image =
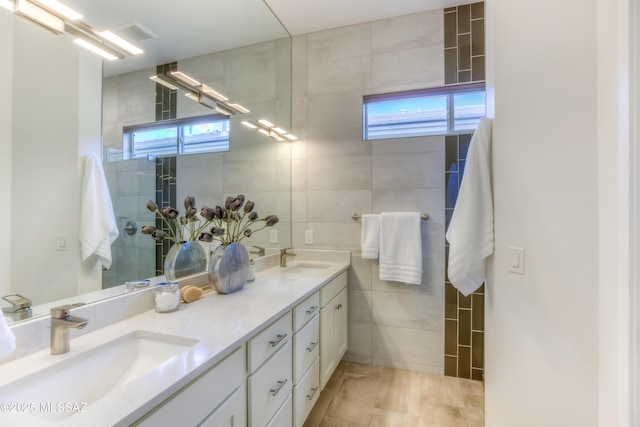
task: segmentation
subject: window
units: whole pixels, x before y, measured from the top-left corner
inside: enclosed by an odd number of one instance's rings
[[[364,140],[434,135],[452,134],[474,130],[481,118],[485,116],[485,96],[484,83],[420,90],[378,95],[364,96]]]
[[[123,159],[144,158],[148,156],[163,156],[212,152],[229,151],[229,126],[230,122],[228,117],[219,115],[168,121],[145,125],[125,127],[123,135]]]

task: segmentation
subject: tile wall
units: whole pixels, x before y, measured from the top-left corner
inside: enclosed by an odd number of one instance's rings
[[[301,140],[294,144],[292,156],[293,243],[296,247],[345,249],[352,251],[352,266],[349,279],[349,346],[347,358],[354,361],[440,373],[444,372],[444,314],[445,136],[373,141],[362,141],[362,99],[364,95],[444,85],[444,38],[442,10],[438,10],[299,36],[293,38],[293,131]],[[360,245],[361,224],[350,217],[354,213],[373,213],[402,210],[426,212],[432,217],[422,224],[424,282],[419,287],[378,280],[378,261],[362,259]],[[314,231],[314,245],[304,245],[304,232],[307,228]]]

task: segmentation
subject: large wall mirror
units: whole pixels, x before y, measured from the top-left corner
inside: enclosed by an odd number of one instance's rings
[[[195,195],[197,206],[223,204],[225,196],[241,194],[254,201],[260,214],[276,214],[280,218],[275,235],[266,229],[246,243],[270,249],[291,246],[291,142],[280,142],[241,125],[242,121],[266,118],[285,128],[291,124],[291,39],[262,0],[227,2],[188,0],[163,12],[150,0],[132,3],[70,0],[64,3],[85,13],[84,20],[97,27],[144,32],[137,44],[154,52],[151,58],[143,56],[107,63],[77,48],[68,34],[56,36],[11,13],[0,10],[0,38],[10,64],[0,75],[11,95],[0,102],[3,119],[0,140],[11,161],[0,175],[6,184],[1,190],[11,202],[3,232],[2,249],[8,252],[2,264],[0,295],[18,293],[33,300],[35,316],[47,314],[51,302],[70,301],[88,302],[117,294],[125,281],[155,276],[158,270],[154,240],[140,233],[141,226],[154,223],[154,215],[145,208],[147,200],[156,198],[159,180],[171,180],[178,210],[183,210],[184,196]],[[170,64],[248,108],[250,113],[230,115],[230,151],[158,158],[122,159],[122,128],[158,122],[156,84],[149,77],[157,73],[157,65]],[[96,262],[83,263],[80,258],[78,231],[83,158],[90,153],[102,157],[120,234],[112,248],[113,265],[104,272]],[[186,118],[215,113],[178,92],[172,102],[176,118]],[[126,232],[125,227],[132,222],[139,229],[134,235]],[[169,175],[160,169],[163,161],[171,164]]]

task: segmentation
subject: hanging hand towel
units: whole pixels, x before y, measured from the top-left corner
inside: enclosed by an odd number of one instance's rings
[[[12,331],[8,326],[6,320],[0,312],[0,359],[3,359],[11,355],[15,350],[15,336]]]
[[[422,250],[420,220],[420,212],[398,212],[396,213],[381,213],[380,218],[380,255],[379,278],[383,280],[397,281],[409,284],[422,284]]]
[[[379,222],[380,220],[380,215],[374,214],[363,214],[361,219],[362,221],[362,235],[361,240],[362,258],[369,259],[377,259],[379,254],[380,230]]]
[[[111,251],[111,245],[119,235],[109,191],[101,163],[96,156],[91,155],[86,158],[85,163],[82,193],[80,220],[80,231],[79,235],[81,246],[81,253],[83,262],[94,253],[105,268],[110,268],[112,262]]]
[[[493,253],[494,245],[493,209],[491,183],[491,119],[483,118],[480,122],[472,138],[467,157],[464,175],[452,217],[446,235],[449,246],[448,276],[451,283],[466,296],[478,289],[486,279],[486,258]]]

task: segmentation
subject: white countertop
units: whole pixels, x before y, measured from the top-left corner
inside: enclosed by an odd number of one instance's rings
[[[23,377],[136,330],[141,330],[196,339],[198,343],[113,393],[85,407],[83,413],[77,413],[58,422],[52,422],[30,414],[20,413],[8,413],[0,401],[0,425],[21,426],[96,426],[129,425],[232,352],[254,335],[349,267],[349,262],[323,261],[310,261],[305,258],[290,262],[290,267],[300,263],[310,263],[329,264],[327,269],[319,269],[310,275],[288,273],[279,267],[272,267],[258,273],[254,282],[247,283],[243,289],[231,295],[219,295],[213,292],[206,294],[199,300],[189,304],[182,304],[178,311],[171,313],[157,313],[151,310],[76,338],[71,332],[71,351],[65,355],[51,356],[48,348],[4,364],[0,364],[0,388]],[[38,405],[42,402],[14,402]],[[74,387],[71,382],[60,387]],[[97,365],[95,369],[109,369]]]

